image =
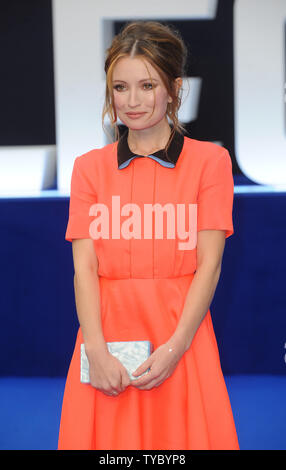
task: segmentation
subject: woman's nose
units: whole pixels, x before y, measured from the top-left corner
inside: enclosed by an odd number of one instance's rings
[[[130,88],[129,94],[128,101],[129,106],[134,107],[140,105],[140,101],[138,91],[136,88]]]

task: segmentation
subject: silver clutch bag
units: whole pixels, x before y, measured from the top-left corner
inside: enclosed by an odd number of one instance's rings
[[[132,376],[132,372],[134,372],[149,356],[153,350],[153,346],[151,342],[146,340],[147,341],[129,341],[107,342],[107,346],[110,353],[118,359],[123,364],[126,369],[131,380],[134,380],[146,374],[149,369],[141,375],[136,377]],[[85,348],[84,344],[81,344],[81,359],[80,363],[81,367],[80,374],[80,379],[81,383],[89,383],[89,366],[88,359],[85,352]]]

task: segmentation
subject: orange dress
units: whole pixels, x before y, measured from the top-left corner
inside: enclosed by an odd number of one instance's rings
[[[233,234],[232,210],[233,200],[233,181],[231,160],[228,151],[217,144],[197,140],[184,136],[182,149],[174,168],[164,167],[152,158],[135,158],[124,168],[118,169],[117,151],[118,141],[75,158],[71,182],[69,220],[65,238],[69,241],[76,238],[90,238],[90,227],[95,215],[89,215],[90,206],[100,202],[109,209],[109,237],[94,239],[93,243],[99,262],[99,274],[102,328],[106,341],[150,340],[155,348],[167,341],[174,332],[184,305],[185,299],[196,270],[196,249],[179,249],[177,232],[173,238],[153,236],[148,238],[141,234],[141,238],[118,236],[118,212],[112,215],[112,196],[120,196],[120,207],[133,202],[144,214],[144,204],[197,204],[197,230],[225,230],[226,238]],[[107,396],[90,385],[80,383],[80,345],[83,341],[80,327],[67,377],[63,401],[59,436],[58,449],[141,450],[219,450],[240,449],[230,402],[221,367],[210,311],[209,309],[195,335],[190,347],[181,358],[173,374],[158,387],[148,390],[140,390],[131,386],[117,396]],[[121,215],[121,228],[126,217]],[[115,227],[112,234],[112,221]]]

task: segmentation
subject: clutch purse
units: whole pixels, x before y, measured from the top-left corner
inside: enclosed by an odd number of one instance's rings
[[[147,373],[149,369],[139,376],[135,377],[131,374],[149,357],[153,350],[153,345],[149,340],[141,341],[129,341],[107,342],[107,346],[110,353],[114,356],[123,364],[126,369],[131,380],[137,379]],[[85,348],[84,344],[81,344],[80,376],[81,383],[90,383],[89,374],[89,366],[88,359],[86,355]]]

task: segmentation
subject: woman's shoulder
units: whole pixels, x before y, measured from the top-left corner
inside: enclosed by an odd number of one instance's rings
[[[224,170],[225,168],[232,167],[232,161],[228,150],[219,143],[209,141],[205,141],[185,136],[184,141],[184,156],[183,160],[188,167],[193,171],[196,171],[198,175],[205,171],[212,172],[218,169]]]
[[[201,159],[213,159],[220,158],[221,155],[225,155],[229,154],[228,150],[224,146],[219,143],[208,141],[201,140],[192,138],[186,135],[185,134],[184,140],[186,149],[193,155],[197,155]]]
[[[202,182],[202,178],[211,179],[216,175],[229,175],[232,171],[232,161],[229,152],[225,147],[218,143],[189,138],[190,137],[185,137],[186,150],[185,156],[190,168],[200,179]]]
[[[117,155],[117,142],[106,144],[106,145],[100,148],[95,148],[88,151],[80,155],[75,158],[76,164],[84,170],[90,171],[96,166],[109,164],[111,159],[114,159]]]

